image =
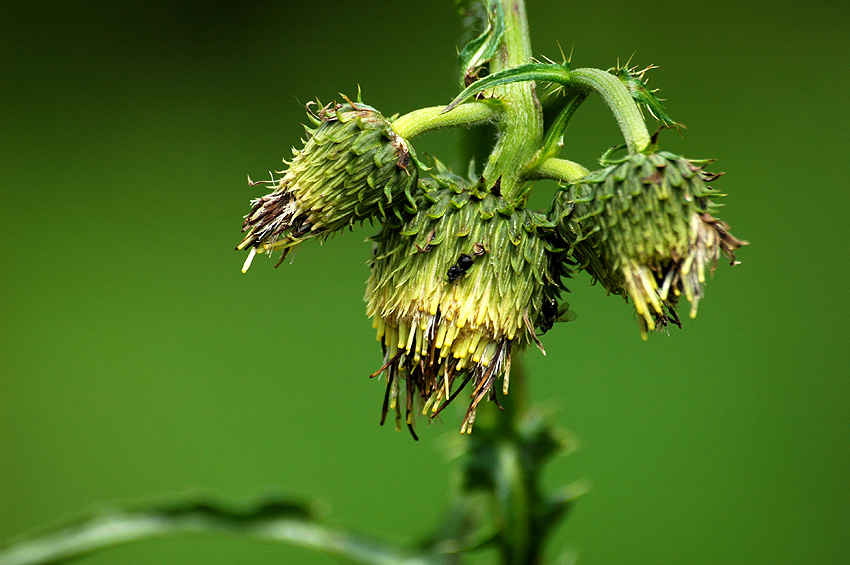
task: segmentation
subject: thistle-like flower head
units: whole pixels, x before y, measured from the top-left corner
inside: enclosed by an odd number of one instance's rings
[[[294,157],[280,179],[253,184],[270,184],[274,191],[252,201],[252,210],[245,218],[242,230],[246,235],[236,249],[251,249],[242,271],[247,270],[254,255],[258,252],[283,251],[281,261],[290,248],[304,240],[318,235],[323,237],[356,223],[375,218],[384,219],[412,200],[411,191],[418,179],[418,169],[408,143],[394,132],[388,121],[377,110],[359,102],[348,101],[344,104],[327,105],[316,113],[307,112],[315,128],[307,128],[307,140],[302,150],[293,149]]]
[[[663,327],[668,323],[680,324],[675,309],[679,296],[684,295],[691,304],[690,318],[696,317],[698,302],[703,295],[706,267],[713,272],[721,253],[735,265],[734,251],[746,243],[732,236],[727,225],[711,216],[716,207],[708,198],[720,196],[706,184],[720,176],[704,171],[707,161],[693,161],[665,152],[638,154],[625,157],[590,175],[558,197],[575,203],[575,213],[559,227],[563,236],[575,240],[574,254],[581,266],[612,293],[627,295],[633,300],[644,340],[648,331]]]
[[[559,287],[553,272],[553,249],[541,236],[541,226],[547,223],[544,216],[508,205],[501,197],[443,173],[434,181],[419,181],[424,190],[415,213],[399,223],[389,223],[373,238],[375,245],[366,295],[367,308],[384,351],[384,364],[373,376],[385,372],[388,378],[381,423],[390,409],[396,412],[397,425],[401,423],[403,401],[406,421],[412,432],[415,410],[436,415],[471,382],[471,402],[460,431],[470,433],[478,404],[485,398],[496,399],[493,383],[503,379],[503,390],[507,393],[512,353],[536,340],[534,327],[551,328],[552,304]],[[402,380],[406,398],[401,399]]]

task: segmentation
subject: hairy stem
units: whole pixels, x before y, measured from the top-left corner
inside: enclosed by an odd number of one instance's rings
[[[595,92],[601,96],[613,113],[618,123],[630,154],[642,153],[650,145],[650,137],[640,111],[627,87],[615,76],[608,72],[602,70],[589,68],[582,68],[571,71],[570,76],[571,83]]]
[[[551,179],[566,183],[574,182],[581,179],[588,175],[590,171],[582,165],[568,160],[557,158],[548,158],[541,162],[534,170],[530,176],[535,179]]]
[[[543,140],[543,113],[535,94],[534,82],[527,81],[503,85],[495,89],[495,96],[504,103],[502,118],[498,123],[499,138],[491,154],[483,175],[488,185],[492,186],[500,179],[501,194],[509,201],[519,201],[525,197],[531,184],[522,177],[526,164],[532,161]],[[495,73],[501,70],[515,67],[531,62],[532,53],[524,0],[502,0],[505,22],[505,32],[498,57],[491,63],[491,72]]]
[[[416,136],[429,131],[453,127],[471,127],[488,123],[497,118],[499,112],[498,105],[484,102],[470,102],[459,107],[453,112],[443,114],[444,106],[423,108],[401,116],[391,123],[393,130],[401,137],[409,140]]]

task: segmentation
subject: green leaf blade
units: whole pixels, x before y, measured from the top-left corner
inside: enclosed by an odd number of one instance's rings
[[[19,542],[0,551],[0,565],[42,565],[68,562],[109,547],[146,539],[192,533],[238,535],[257,540],[285,543],[345,557],[357,563],[376,564],[429,564],[438,562],[436,557],[412,555],[393,546],[342,530],[331,529],[319,523],[304,504],[284,498],[269,498],[246,504],[236,504],[220,500],[188,500],[181,498],[165,503],[116,507],[83,517],[71,523]]]
[[[487,76],[473,83],[462,91],[442,112],[447,113],[473,96],[488,89],[512,83],[527,81],[541,81],[568,84],[570,80],[570,70],[564,66],[557,64],[533,63],[507,69]]]

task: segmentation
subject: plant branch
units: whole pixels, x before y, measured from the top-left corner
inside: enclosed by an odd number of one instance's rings
[[[642,115],[634,97],[639,96],[642,100],[647,94],[637,89],[634,94],[619,78],[609,72],[598,69],[584,68],[572,71],[560,64],[529,63],[499,70],[463,90],[443,111],[449,113],[470,97],[489,88],[509,89],[520,84],[533,86],[533,81],[545,81],[599,94],[615,116],[627,145],[629,152],[633,154],[645,151],[650,143],[650,138]],[[652,110],[655,106],[647,106]]]
[[[498,104],[491,102],[474,102],[460,105],[453,113],[443,113],[444,106],[423,108],[401,116],[391,123],[392,127],[396,134],[407,140],[429,131],[453,127],[471,127],[492,122],[499,114]]]
[[[606,71],[589,68],[581,68],[570,72],[570,82],[574,84],[588,89],[600,95],[613,113],[618,123],[630,154],[640,153],[647,149],[650,143],[650,137],[640,111],[629,90],[619,78]]]
[[[559,181],[565,183],[571,183],[586,177],[590,172],[587,168],[577,163],[563,159],[552,157],[544,160],[529,173],[530,178],[535,179],[550,179]]]
[[[507,68],[487,76],[471,84],[460,93],[453,100],[442,112],[449,112],[473,96],[486,90],[495,88],[499,86],[529,81],[548,82],[559,84],[569,84],[571,75],[568,68],[561,65],[545,63],[530,63]]]

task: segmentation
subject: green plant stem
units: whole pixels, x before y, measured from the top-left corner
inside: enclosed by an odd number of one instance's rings
[[[501,397],[502,413],[492,404],[479,407],[475,433],[467,439],[466,452],[463,461],[462,490],[458,494],[459,501],[478,493],[486,493],[490,497],[490,505],[485,515],[494,528],[481,528],[480,532],[490,532],[490,541],[501,553],[501,563],[508,565],[534,565],[542,563],[546,544],[557,524],[583,490],[575,484],[556,493],[550,493],[541,480],[543,468],[555,456],[566,453],[571,447],[570,439],[530,405],[527,378],[518,355],[512,369],[510,393]],[[471,502],[467,507],[475,508]]]
[[[644,152],[650,144],[650,137],[640,111],[629,90],[617,77],[606,71],[589,68],[581,68],[570,72],[570,82],[578,86],[595,92],[601,96],[613,113],[618,123],[630,154]]]
[[[559,64],[526,63],[514,67],[500,68],[481,80],[475,82],[465,89],[446,107],[445,112],[449,113],[471,97],[492,88],[497,93],[512,92],[517,85],[523,84],[533,89],[533,81],[552,82],[564,86],[573,97],[574,107],[567,112],[563,121],[558,127],[565,127],[573,110],[583,101],[582,97],[592,92],[601,96],[616,118],[631,154],[646,152],[651,140],[633,94],[620,78],[606,71],[588,68],[579,69],[572,71]],[[564,130],[557,130],[554,136],[547,137],[546,148],[552,147],[551,139],[559,140]],[[536,122],[532,120],[526,127],[527,133],[531,133]],[[541,159],[551,156],[545,152],[537,157]],[[503,100],[510,103],[511,96],[502,96]],[[505,143],[510,147],[515,147],[509,140]],[[539,103],[534,99],[536,106],[540,108]]]
[[[559,181],[565,183],[570,183],[581,179],[587,176],[590,171],[580,164],[568,160],[557,158],[548,158],[543,161],[534,170],[530,176],[535,179],[550,179]]]
[[[498,123],[499,137],[486,166],[483,175],[488,186],[492,186],[500,179],[500,189],[503,196],[509,203],[524,200],[530,184],[524,177],[525,168],[533,159],[543,140],[543,113],[535,94],[535,86],[532,80],[503,85],[495,89],[495,96],[504,103],[502,118]],[[531,62],[532,56],[531,45],[524,0],[501,0],[505,19],[505,32],[497,58],[491,62],[491,72],[494,73]]]
[[[392,127],[396,134],[408,140],[428,131],[453,127],[471,127],[488,123],[494,121],[500,112],[496,104],[481,102],[470,102],[459,107],[454,111],[449,113],[443,113],[444,106],[423,108],[401,116],[392,123]]]

